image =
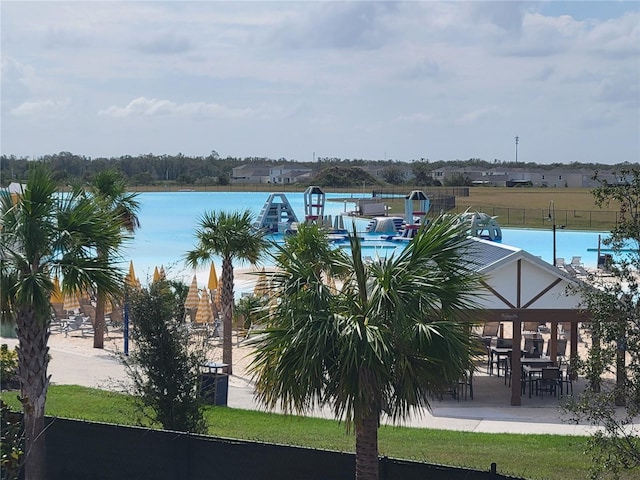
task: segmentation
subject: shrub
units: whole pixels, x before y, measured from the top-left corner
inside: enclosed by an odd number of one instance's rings
[[[9,350],[7,343],[0,346],[0,384],[3,390],[6,389],[16,389],[19,387],[19,383],[17,374],[18,368],[18,354],[15,348],[13,350]]]
[[[166,430],[185,431],[196,433],[206,433],[202,401],[200,397],[200,370],[206,358],[204,348],[191,344],[188,327],[183,323],[178,292],[166,281],[162,280],[153,283],[149,288],[136,291],[131,295],[130,308],[132,324],[131,337],[136,347],[129,357],[121,356],[126,372],[133,385],[131,394],[137,399],[138,412],[141,418],[160,423]]]

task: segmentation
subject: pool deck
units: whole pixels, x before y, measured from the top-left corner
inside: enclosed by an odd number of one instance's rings
[[[559,410],[563,399],[550,396],[528,398],[528,394],[523,396],[521,406],[510,406],[510,388],[505,385],[504,377],[487,376],[484,366],[479,366],[478,374],[474,378],[474,399],[455,399],[448,395],[431,401],[432,411],[425,409],[417,415],[400,423],[400,425],[418,428],[428,428],[491,433],[552,434],[565,435],[589,435],[595,429],[588,425],[575,425]],[[67,337],[59,333],[50,337],[51,362],[48,366],[52,384],[72,384],[119,391],[127,380],[123,367],[114,353],[121,350],[122,338],[115,337],[106,342],[104,350],[92,349],[92,338]],[[250,358],[250,351],[245,347],[235,347],[234,352],[234,375],[229,378],[228,406],[232,408],[256,410],[265,410],[255,401],[253,385],[245,370]],[[312,410],[311,416],[334,419],[332,413],[327,408]],[[1,338],[0,343],[7,343],[11,349],[18,341],[12,338]],[[580,379],[574,386],[574,391],[580,391],[585,385]],[[386,418],[383,423],[390,424]]]

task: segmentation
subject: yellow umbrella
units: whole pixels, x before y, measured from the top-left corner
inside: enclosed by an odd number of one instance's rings
[[[132,259],[130,262],[129,272],[125,279],[126,284],[131,287],[136,287],[140,284],[139,283],[136,277],[134,268]]]
[[[213,323],[213,316],[211,308],[209,301],[208,296],[205,291],[200,297],[198,308],[195,319],[195,323]]]
[[[161,276],[157,266],[156,266],[154,270],[153,277],[153,284],[161,279]]]
[[[211,263],[210,271],[209,276],[208,287],[210,291],[216,290],[218,287],[218,279],[214,263]]]
[[[61,292],[61,290],[58,277],[56,275],[54,278],[52,294],[50,299],[51,303],[64,303],[64,298]]]
[[[254,295],[257,297],[265,297],[268,293],[268,287],[267,282],[266,273],[263,267],[258,277],[258,279],[254,288]]]
[[[186,300],[184,305],[185,309],[192,309],[198,307],[200,300],[198,289],[196,274],[195,276],[194,274],[192,282],[189,288]]]

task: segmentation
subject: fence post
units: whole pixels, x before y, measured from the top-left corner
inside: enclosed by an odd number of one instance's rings
[[[495,478],[497,475],[497,464],[494,462],[492,462],[490,466],[490,478]]]

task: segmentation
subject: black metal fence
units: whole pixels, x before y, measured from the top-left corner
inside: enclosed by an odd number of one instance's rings
[[[47,417],[46,443],[49,479],[64,479],[118,480],[122,479],[151,480],[249,479],[262,480],[291,480],[303,478],[307,480],[352,480],[355,476],[355,460],[353,454],[347,453],[210,437],[189,434]],[[483,480],[516,479],[496,473],[494,465],[483,471],[428,464],[382,457],[380,461],[380,480],[414,480],[435,479],[460,480]]]
[[[483,212],[492,216],[496,216],[499,224],[503,226],[538,228],[551,228],[554,222],[554,218],[549,216],[549,209],[530,209],[507,207],[485,206],[474,206],[470,211]],[[564,228],[576,230],[601,230],[608,231],[615,227],[618,222],[619,213],[614,211],[595,210],[565,210],[555,209],[555,223],[558,228]],[[455,213],[463,213],[467,207],[455,206]]]

